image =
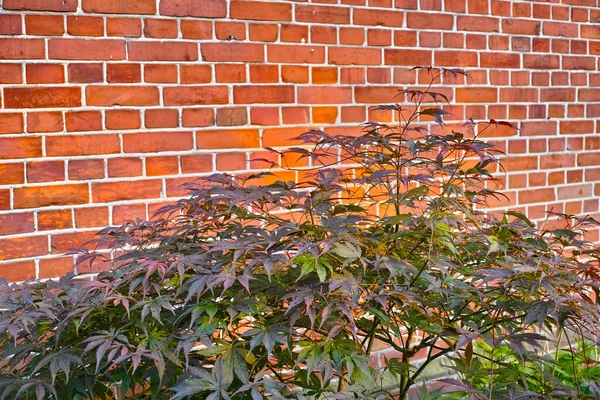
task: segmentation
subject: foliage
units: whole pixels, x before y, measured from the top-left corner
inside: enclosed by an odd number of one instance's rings
[[[554,365],[547,345],[559,330],[569,339],[575,331],[593,341],[598,323],[598,251],[580,238],[590,220],[565,219],[564,228],[539,232],[524,215],[512,211],[498,218],[480,211],[489,199],[499,196],[493,189],[499,154],[477,135],[502,123],[494,121],[484,124],[468,121],[459,133],[444,126],[443,94],[433,93],[430,87],[402,91],[411,104],[380,107],[396,114],[398,125],[371,123],[357,136],[336,136],[315,130],[299,136],[300,146],[276,155],[309,160],[313,168],[300,171],[299,182],[264,182],[271,178],[263,174],[241,177],[218,175],[190,185],[190,197],[166,207],[153,221],[136,221],[102,231],[97,252],[82,253],[81,262],[98,262],[116,252],[119,267],[90,281],[68,276],[57,281],[2,284],[0,291],[0,343],[4,360],[0,370],[0,399],[58,398],[79,399],[97,398],[148,399],[363,399],[404,398],[432,364],[447,354],[453,357],[465,380],[448,380],[449,386],[427,397],[434,398],[458,390],[474,398],[491,398],[490,390],[502,392],[493,398],[519,398],[537,387],[519,378],[500,388],[471,370],[484,368],[473,344],[486,343],[494,354],[485,368],[500,368],[506,356],[516,365]],[[574,390],[557,379],[540,384],[540,396],[569,397]],[[382,359],[381,369],[371,362],[372,353],[384,345],[396,351]],[[419,72],[432,74],[432,80],[463,71],[426,68]]]

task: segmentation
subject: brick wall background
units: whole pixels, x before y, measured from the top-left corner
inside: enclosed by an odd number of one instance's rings
[[[91,238],[100,228],[137,217],[146,218],[163,203],[182,195],[181,183],[215,171],[246,171],[265,167],[251,159],[264,156],[261,146],[288,146],[288,139],[314,126],[336,133],[356,132],[358,124],[367,120],[389,120],[390,116],[371,111],[373,105],[393,101],[398,89],[426,83],[428,78],[409,69],[416,64],[466,68],[472,78],[467,84],[458,78],[443,83],[453,103],[447,120],[504,118],[521,126],[520,133],[504,128],[486,133],[506,151],[506,193],[512,206],[539,220],[547,209],[598,216],[600,189],[600,75],[597,68],[600,49],[600,8],[597,0],[507,1],[483,0],[318,0],[306,1],[176,0],[0,0],[0,276],[12,280],[54,277],[72,269],[73,258],[61,254]],[[284,178],[296,179],[294,172],[284,172]],[[591,232],[589,238],[597,241],[598,232]]]

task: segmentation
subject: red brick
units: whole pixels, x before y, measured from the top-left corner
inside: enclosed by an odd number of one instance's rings
[[[311,43],[320,43],[333,44],[337,43],[337,27],[321,26],[315,25],[317,26],[311,26],[310,33],[311,31]]]
[[[420,13],[414,12],[407,14],[407,27],[415,29],[428,29],[451,30],[453,26],[454,20],[453,16],[449,15],[439,14],[434,17],[429,13]]]
[[[362,45],[365,40],[365,29],[361,28],[340,28],[340,43],[350,45]]]
[[[146,158],[146,176],[155,176],[174,175],[178,174],[179,170],[179,159],[175,156],[163,156],[159,157],[150,157]]]
[[[118,86],[112,85],[110,86],[88,86],[86,89],[86,101],[88,106],[150,106],[159,105],[159,93],[157,87],[137,86]]]
[[[160,193],[162,189],[162,180],[141,180],[139,181],[111,182],[101,183],[92,183],[92,201],[96,203],[108,202],[124,200],[130,200],[150,198],[160,198]]]
[[[52,36],[60,36],[64,34],[64,17],[60,15],[25,15],[25,21],[26,31],[27,35]]]
[[[596,89],[590,88],[592,89],[579,89],[578,92],[578,99],[579,101],[588,102],[599,102],[600,100],[600,91]]]
[[[219,21],[215,23],[215,35],[218,40],[246,40],[246,25],[241,22],[229,22]]]
[[[557,133],[556,128],[556,121],[529,121],[527,122],[522,122],[521,125],[521,132],[520,132],[522,136],[545,135],[554,135]]]
[[[196,43],[176,42],[130,42],[128,45],[129,55],[129,59],[133,61],[194,61],[198,60],[198,49]]]
[[[106,110],[106,128],[111,130],[130,129],[136,129],[140,128],[141,124],[140,119],[140,112],[137,110]]]
[[[310,122],[310,107],[282,107],[283,124],[304,124]]]
[[[38,11],[73,12],[77,10],[78,0],[4,0],[3,7],[7,10]]]
[[[432,65],[432,51],[428,50],[407,50],[389,49],[385,49],[384,52],[385,65],[404,65],[408,66],[423,65]]]
[[[84,204],[89,202],[88,184],[71,184],[69,185],[41,186],[14,188],[14,203],[16,209],[27,208],[36,208],[57,205],[65,205]]]
[[[4,15],[0,15],[0,35],[18,35],[22,34],[22,20],[21,15],[13,14],[8,14]]]
[[[228,89],[224,86],[206,86],[204,87],[170,87],[164,89],[164,104],[167,106],[173,106],[215,104],[228,104]]]
[[[65,179],[65,166],[63,161],[44,161],[40,162],[31,162],[27,163],[27,179],[29,183],[45,182],[60,181]]]
[[[70,160],[68,164],[68,171],[69,179],[74,180],[78,180],[99,179],[104,178],[104,161],[99,159],[94,160]]]
[[[65,83],[64,66],[57,64],[28,64],[26,67],[26,80],[28,84],[37,84],[60,83]]]
[[[562,68],[568,70],[589,70],[593,71],[597,69],[597,57],[570,56],[563,56],[562,61]]]
[[[237,83],[246,81],[246,70],[244,65],[236,65],[220,64],[216,64],[215,69],[216,81],[220,83]]]
[[[456,51],[436,51],[434,55],[435,57],[435,64],[436,66],[471,67],[478,67],[478,57],[476,52]]]
[[[212,76],[212,68],[208,65],[180,65],[180,79],[182,84],[210,83]]]
[[[296,21],[301,22],[326,23],[329,24],[350,24],[350,9],[346,8],[330,6],[304,5],[296,4]]]
[[[298,104],[333,104],[348,103],[352,102],[352,89],[345,87],[298,87]]]
[[[144,76],[145,82],[152,83],[177,83],[178,76],[177,65],[150,64],[146,64],[144,67]]]
[[[392,41],[391,36],[391,31],[383,29],[369,29],[367,33],[367,41],[369,46],[387,46],[391,45]]]
[[[531,69],[558,69],[559,67],[560,60],[559,56],[551,55],[535,55],[523,54],[523,67]]]
[[[358,8],[353,8],[353,23],[356,25],[379,26],[396,27],[403,27],[404,13],[400,11],[377,10]],[[430,29],[435,29],[437,28],[430,27]],[[435,17],[441,17],[440,15]]]
[[[102,64],[96,64],[79,63],[75,64],[68,64],[68,78],[70,83],[95,83],[102,82],[104,75],[103,68]]]
[[[18,234],[30,232],[34,232],[34,220],[32,212],[28,212],[24,213],[18,213],[0,214],[0,235],[5,235]]]
[[[0,165],[0,185],[6,185],[19,184],[24,183],[24,163],[4,163]]]
[[[401,101],[398,97],[398,88],[387,86],[364,86],[360,87],[354,87],[354,98],[356,103],[388,103],[394,101]]]
[[[45,45],[43,39],[0,39],[0,59],[16,59],[20,60],[29,59],[45,59]]]
[[[141,158],[137,157],[120,157],[118,158],[112,158],[108,160],[108,177],[112,178],[115,177],[124,177],[141,176],[143,166]]]
[[[176,20],[158,19],[144,19],[144,36],[150,38],[177,38],[178,34],[178,25]]]
[[[381,50],[379,49],[356,48],[350,47],[329,47],[329,55],[328,59],[330,64],[343,65],[381,65]],[[387,49],[386,54],[387,56]]]
[[[496,18],[473,16],[457,16],[457,30],[462,31],[492,32],[499,32],[499,20],[500,19]]]
[[[529,102],[534,103],[538,102],[538,98],[539,98],[537,89],[523,88],[501,88],[500,91],[500,101],[512,103],[517,102]]]
[[[260,146],[259,135],[257,130],[251,129],[244,129],[242,130],[236,130],[202,131],[196,132],[196,141],[199,149],[225,149],[248,148],[255,148]]]
[[[54,278],[63,276],[70,272],[74,272],[74,262],[72,257],[61,257],[58,258],[41,259],[39,263],[39,278],[41,279]]]
[[[575,101],[576,95],[576,90],[573,88],[542,88],[541,91],[541,102],[571,102]]]
[[[277,24],[249,24],[249,34],[250,40],[255,42],[259,41],[268,42],[273,42],[277,40],[279,28]]]
[[[191,155],[189,156],[181,156],[181,163],[182,173],[186,174],[191,173],[196,173],[211,172],[213,168],[212,165],[212,155]]]
[[[293,46],[279,45],[267,45],[267,56],[269,62],[282,63],[323,63],[325,60],[325,49],[321,46],[307,46],[297,45]]]
[[[480,67],[491,68],[520,68],[520,55],[516,54],[498,53],[481,53],[480,62]]]
[[[27,114],[27,131],[31,133],[50,132],[58,132],[63,130],[63,117],[61,112],[39,112],[33,113],[31,112]]]
[[[456,101],[460,103],[495,103],[497,100],[497,89],[493,88],[456,88]]]
[[[593,152],[591,153],[584,153],[578,154],[577,159],[577,165],[586,167],[591,166],[596,166],[600,165],[600,160],[597,152]]]
[[[69,39],[57,38],[48,40],[48,50],[50,59],[68,60],[121,60],[125,59],[125,43],[120,40],[114,40],[110,39],[106,40],[94,39],[95,40],[81,39]]]
[[[547,156],[540,156],[540,168],[543,170],[562,168],[570,168],[575,166],[575,154],[562,154],[560,155],[555,154]]]
[[[98,111],[79,111],[77,112],[69,112],[65,113],[65,120],[66,128],[68,132],[92,131],[98,131],[102,130],[102,114]]]
[[[145,219],[147,218],[146,213],[146,204],[130,204],[128,205],[118,206],[114,206],[112,214],[113,224],[121,224],[127,221],[129,221],[138,217]]]
[[[34,87],[30,88],[4,88],[5,98],[5,108],[71,108],[81,106],[81,89],[77,87]]]
[[[104,19],[100,17],[78,16],[67,16],[67,34],[74,36],[104,36]]]
[[[182,123],[184,127],[201,127],[210,126],[214,125],[214,113],[212,109],[200,108],[196,109],[184,109],[182,115]]]
[[[137,83],[141,82],[141,66],[138,64],[107,64],[107,81],[110,83]]]
[[[112,154],[120,152],[120,142],[117,134],[94,134],[92,135],[53,136],[46,137],[46,150],[48,156],[77,156],[103,154]]]
[[[22,68],[21,64],[14,64],[2,63],[0,66],[0,84],[19,84],[23,82],[22,75]]]
[[[506,19],[502,21],[502,32],[510,34],[533,35],[540,35],[540,30],[541,22],[539,21],[528,20],[518,19],[519,20],[511,19]]]
[[[200,21],[182,20],[181,22],[180,20],[181,26],[182,37],[188,39],[212,39],[212,23],[209,21]]]
[[[17,113],[0,113],[0,134],[4,134],[23,133],[24,129],[23,114]]]
[[[11,194],[9,189],[0,189],[0,210],[7,210],[11,209]]]
[[[578,37],[579,33],[579,29],[577,24],[571,23],[551,22],[545,21],[543,28],[543,35],[553,36]]]
[[[78,208],[74,209],[75,223],[76,227],[80,228],[103,227],[108,225],[108,207],[92,207],[90,208]]]
[[[40,231],[51,230],[68,229],[73,227],[72,218],[72,214],[71,210],[65,209],[60,210],[44,210],[38,211],[37,216],[37,229]]]
[[[296,43],[305,42],[308,40],[308,26],[291,24],[282,24],[280,30],[280,40],[284,42],[298,42]]]
[[[285,103],[290,103],[294,102],[294,87],[287,85],[281,85],[279,86],[261,86],[259,91],[255,86],[235,86],[233,91],[234,101],[237,104],[272,103],[274,104]]]
[[[200,2],[195,0],[162,0],[160,4],[160,14],[163,15],[183,17],[222,18],[227,15],[227,4],[226,0],[204,0]]]
[[[252,20],[275,21],[291,21],[292,17],[291,10],[291,4],[274,2],[254,1],[243,1],[233,0],[230,5],[230,18],[237,19]]]
[[[106,18],[106,30],[107,36],[112,37],[140,37],[142,33],[142,27],[141,20],[137,18]]]
[[[137,0],[133,1],[127,0],[82,0],[82,6],[84,11],[88,13],[126,14],[156,14],[156,1],[152,0]]]
[[[123,150],[127,153],[171,151],[190,150],[193,148],[193,140],[191,132],[153,132],[149,133],[129,134],[123,135]]]
[[[594,133],[594,121],[587,120],[585,121],[560,121],[560,134],[585,134]]]
[[[264,61],[264,45],[260,44],[240,43],[203,43],[201,46],[202,59],[205,61],[232,62],[260,62]]]
[[[29,236],[25,237],[4,239],[0,240],[0,260],[4,260],[38,256],[48,254],[48,240],[47,236]],[[12,268],[19,268],[18,271],[2,273],[2,277],[14,277],[18,276],[21,280],[27,279],[31,276],[35,276],[35,268],[32,270],[30,265],[25,264],[26,262],[13,263]],[[1,264],[0,268],[3,268],[5,264]]]
[[[256,125],[275,125],[279,124],[279,112],[278,108],[272,107],[261,107],[257,108],[251,108],[251,124]]]
[[[246,125],[248,122],[247,111],[245,107],[239,107],[237,108],[218,108],[216,121],[218,126],[237,126]]]

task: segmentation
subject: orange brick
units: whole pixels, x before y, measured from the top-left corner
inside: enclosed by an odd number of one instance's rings
[[[5,263],[0,264],[0,276],[5,279],[9,282],[24,281],[36,277],[36,268],[35,263],[32,259],[27,261],[21,261]],[[7,259],[16,258],[13,256],[7,256]],[[14,247],[16,245],[11,243]]]
[[[151,133],[127,134],[123,136],[123,148],[126,153],[169,151],[186,150],[191,150],[193,147],[193,140],[191,132],[153,132]]]
[[[142,180],[140,181],[112,182],[100,183],[92,183],[92,201],[98,203],[125,200],[130,200],[152,198],[160,198],[160,193],[162,189],[162,180]]]
[[[34,87],[28,88],[4,88],[5,98],[5,108],[75,108],[81,106],[81,89],[77,87],[46,87],[42,88]]]
[[[184,109],[182,115],[182,123],[184,127],[200,127],[211,126],[215,124],[214,117],[214,113],[212,109],[198,108],[196,109]]]
[[[181,65],[180,68],[180,78],[182,84],[192,84],[207,83],[211,82],[212,78],[212,70],[210,66],[206,65]]]
[[[222,130],[218,131],[200,131],[196,133],[196,141],[199,149],[224,149],[247,148],[254,148],[260,146],[258,131],[250,129],[244,130],[236,130],[226,131]]]
[[[178,34],[178,25],[176,20],[158,19],[144,19],[144,36],[150,38],[177,38]]]
[[[100,154],[111,154],[120,152],[120,142],[117,134],[96,134],[92,135],[75,136],[73,135],[67,136],[48,136],[46,139],[46,150],[48,156],[78,156]]]
[[[78,39],[57,38],[48,40],[48,50],[50,59],[65,60],[121,60],[125,59],[125,42],[121,40],[108,39],[104,40],[96,39]]]
[[[67,185],[42,186],[14,188],[14,203],[16,209],[25,208],[36,208],[54,205],[65,205],[84,204],[89,202],[88,184],[71,184]]]
[[[226,86],[206,86],[204,87],[169,87],[164,89],[164,102],[166,106],[176,106],[214,104],[228,104],[228,90]]]
[[[140,37],[142,33],[142,24],[140,18],[106,18],[106,30],[107,36],[112,37]]]
[[[50,36],[60,36],[64,34],[64,17],[60,15],[26,15],[25,18],[26,33],[29,35]]]
[[[154,176],[173,175],[178,174],[179,170],[179,161],[177,157],[173,156],[163,156],[159,157],[150,157],[146,158],[146,176]]]
[[[0,84],[19,84],[23,82],[22,75],[22,68],[21,64],[4,63],[0,65]]]
[[[42,155],[41,142],[41,138],[29,137],[7,138],[0,137],[0,159],[9,159],[22,158],[39,157]]]
[[[0,134],[19,133],[24,132],[23,114],[17,113],[0,113]]]
[[[227,13],[227,4],[225,0],[213,0],[209,2],[203,2],[199,3],[194,0],[161,0],[159,11],[161,15],[184,17],[217,18],[225,17]]]
[[[37,217],[37,222],[38,230],[43,231],[47,230],[51,230],[68,229],[73,227],[73,220],[72,213],[70,209],[65,209],[61,210],[47,210],[49,211],[42,210],[38,212]]]
[[[154,83],[177,83],[178,76],[177,65],[151,64],[145,64],[144,67],[144,76],[145,82]]]
[[[225,153],[223,154],[217,154],[216,161],[216,166],[218,171],[229,171],[246,170],[246,155],[243,153]]]
[[[63,117],[62,113],[58,112],[31,112],[27,114],[27,131],[32,133],[49,132],[58,132],[63,130]]]
[[[96,106],[148,106],[159,105],[159,93],[157,87],[135,86],[88,86],[86,89],[86,97],[87,105]]]
[[[131,2],[132,1],[116,0],[82,0],[82,6],[84,11],[90,13],[124,14],[156,14],[156,2],[153,0],[138,0]]]
[[[89,208],[78,208],[74,209],[75,223],[76,228],[82,228],[103,227],[108,225],[108,207],[93,207]]]
[[[67,16],[67,34],[74,36],[104,36],[104,19],[100,17],[80,16]]]
[[[133,61],[194,61],[198,60],[198,51],[196,43],[176,42],[172,41],[166,42],[150,41],[152,42],[138,41],[128,43],[129,59]]]
[[[73,257],[62,257],[58,258],[46,258],[39,261],[39,279],[55,278],[63,276],[70,272],[74,272],[74,264]]]
[[[193,173],[197,173],[210,172],[213,170],[212,159],[212,155],[192,155],[188,156],[181,156],[181,163],[182,173],[186,174]]]

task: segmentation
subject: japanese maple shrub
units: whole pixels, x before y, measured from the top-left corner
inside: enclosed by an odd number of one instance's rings
[[[102,231],[97,251],[80,255],[81,262],[101,262],[103,257],[118,256],[115,269],[88,281],[72,275],[53,281],[0,285],[1,399],[238,399],[405,398],[435,361],[448,356],[461,378],[444,380],[445,387],[425,396],[480,399],[537,398],[581,398],[591,379],[562,379],[563,368],[555,368],[554,343],[561,343],[561,360],[580,353],[576,341],[597,350],[598,304],[598,250],[581,239],[584,229],[595,221],[567,216],[561,229],[539,232],[525,216],[512,211],[498,217],[482,212],[488,200],[502,195],[492,190],[499,154],[478,136],[484,129],[494,129],[500,122],[476,123],[470,120],[459,132],[444,127],[443,95],[432,91],[430,87],[401,91],[407,102],[380,108],[395,114],[396,124],[368,123],[357,136],[336,136],[315,130],[299,136],[299,147],[275,153],[279,164],[300,157],[313,167],[301,169],[299,182],[274,181],[266,174],[239,176],[216,175],[191,185],[189,197],[167,207],[152,221],[136,221]],[[370,361],[373,351],[384,346],[396,350],[378,364]],[[462,71],[426,68],[434,80]]]

